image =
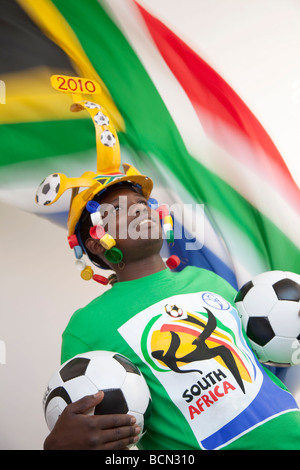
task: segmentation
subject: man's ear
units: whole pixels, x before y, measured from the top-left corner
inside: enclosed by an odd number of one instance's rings
[[[93,254],[99,256],[103,255],[105,251],[104,247],[99,243],[99,240],[91,238],[89,238],[85,241],[85,245],[88,250]]]

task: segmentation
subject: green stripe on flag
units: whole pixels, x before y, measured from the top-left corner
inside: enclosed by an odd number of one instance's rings
[[[90,119],[77,119],[75,120],[53,121],[7,124],[1,126],[1,149],[0,166],[31,160],[42,159],[46,157],[61,155],[84,151],[95,147],[95,133],[93,124]]]

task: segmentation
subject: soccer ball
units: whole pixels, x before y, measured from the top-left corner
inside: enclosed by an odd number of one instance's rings
[[[102,144],[109,147],[113,147],[114,146],[116,142],[116,138],[115,137],[109,130],[106,130],[102,132],[100,138]]]
[[[61,413],[67,405],[82,398],[87,395],[92,395],[103,389],[105,398],[89,413],[94,415],[111,414],[130,414],[136,418],[136,423],[141,427],[140,438],[146,431],[147,421],[150,415],[152,402],[148,386],[139,369],[127,358],[117,353],[108,351],[93,351],[78,355],[63,364],[50,380],[43,399],[43,404],[46,422],[50,431],[52,430]]]
[[[252,348],[261,362],[284,366],[296,365],[300,364],[300,275],[291,272],[275,271],[269,271],[258,275],[244,285],[239,291],[235,299],[236,306]]]
[[[100,111],[94,116],[95,123],[102,126],[106,125],[109,125],[109,118],[104,114]]]
[[[38,188],[36,194],[36,200],[37,204],[42,205],[47,205],[53,202],[55,199],[58,193],[60,186],[60,178],[59,174],[51,174],[44,180],[43,181]]]
[[[99,104],[89,101],[87,101],[84,103],[87,108],[92,109],[101,109],[101,106]]]

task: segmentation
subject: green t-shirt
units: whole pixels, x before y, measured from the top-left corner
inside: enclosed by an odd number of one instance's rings
[[[152,413],[145,435],[139,443],[139,448],[152,450],[237,449],[300,449],[300,414],[295,400],[278,379],[260,365],[249,347],[237,312],[233,306],[236,292],[225,280],[210,271],[189,266],[177,274],[167,269],[137,280],[117,283],[112,288],[83,308],[75,312],[63,334],[62,363],[77,354],[93,350],[106,350],[115,351],[128,357],[140,368],[148,383],[153,401]]]

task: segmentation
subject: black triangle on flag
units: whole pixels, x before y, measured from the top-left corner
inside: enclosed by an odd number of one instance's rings
[[[99,177],[101,178],[96,178],[99,183],[104,185],[104,184],[108,182],[111,177]]]

